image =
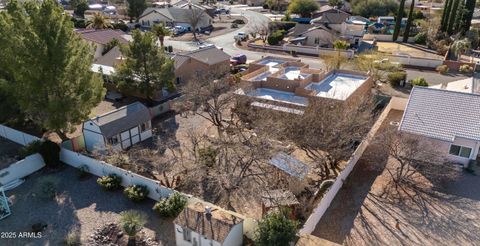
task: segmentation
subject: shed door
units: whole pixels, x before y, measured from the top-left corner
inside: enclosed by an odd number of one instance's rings
[[[128,130],[126,131],[121,133],[121,139],[122,147],[123,149],[127,148],[131,146],[130,133],[130,131]]]
[[[131,143],[132,145],[137,143],[140,142],[139,128],[138,127],[139,126],[135,127],[131,129],[130,128]]]

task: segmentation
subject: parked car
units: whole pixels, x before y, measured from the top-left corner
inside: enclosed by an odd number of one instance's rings
[[[223,8],[219,8],[221,9],[216,9],[215,12],[215,14],[229,14],[230,12],[230,10]]]
[[[234,37],[235,40],[238,41],[245,41],[247,38],[247,34],[244,32],[238,32]]]
[[[242,64],[246,64],[247,60],[247,56],[243,54],[238,54],[233,56],[232,56],[230,60],[230,64],[233,66],[239,65]]]

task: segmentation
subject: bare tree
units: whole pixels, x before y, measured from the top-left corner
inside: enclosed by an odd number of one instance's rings
[[[257,36],[258,35],[263,42],[266,43],[268,35],[269,35],[271,31],[269,26],[268,23],[257,23],[252,26],[251,26],[249,30],[252,35],[255,39]]]
[[[230,77],[223,74],[207,74],[202,76],[193,76],[194,78],[187,82],[185,86],[181,88],[181,91],[184,96],[184,100],[181,102],[176,104],[175,107],[177,111],[187,111],[199,116],[209,121],[212,125],[216,127],[219,134],[224,131],[228,124],[230,124],[230,119],[232,118],[230,109],[233,104],[233,93],[234,87],[230,78]],[[230,113],[230,117],[225,116]]]
[[[379,136],[375,140],[378,147],[377,152],[379,151],[388,154],[393,163],[389,163],[384,167],[391,178],[396,189],[401,188],[401,186],[420,186],[418,176],[421,175],[429,180],[432,184],[436,185],[443,184],[448,181],[452,181],[458,176],[459,172],[454,168],[454,164],[448,162],[438,150],[438,146],[422,137],[398,131],[395,127],[386,130]]]
[[[204,10],[193,7],[190,5],[189,7],[190,11],[190,15],[186,18],[188,18],[188,21],[191,27],[194,38],[194,40],[198,40],[196,35],[197,29],[199,25],[203,20],[203,19],[206,15],[205,11]]]
[[[339,162],[348,160],[355,149],[358,145],[365,137],[373,122],[374,117],[373,113],[374,105],[372,99],[368,98],[358,98],[358,104],[351,105],[332,100],[323,100],[321,101],[311,100],[303,115],[288,114],[287,116],[283,114],[267,117],[268,112],[263,111],[263,118],[255,117],[249,118],[254,126],[263,130],[268,129],[276,129],[275,138],[285,142],[290,142],[297,146],[314,162],[320,176],[323,180],[336,177],[338,173]],[[262,120],[254,120],[258,118]]]

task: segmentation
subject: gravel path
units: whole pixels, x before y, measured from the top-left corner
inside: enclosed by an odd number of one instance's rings
[[[62,170],[52,174],[48,174],[44,172],[34,174],[22,185],[7,193],[13,203],[11,215],[0,222],[0,232],[12,232],[18,234],[22,232],[30,232],[32,224],[41,222],[49,225],[42,233],[42,237],[37,239],[32,238],[0,239],[0,245],[61,245],[68,232],[76,227],[80,230],[82,242],[85,242],[94,230],[106,224],[117,222],[122,211],[133,209],[142,211],[147,214],[148,221],[143,231],[147,236],[159,241],[160,245],[175,245],[173,221],[161,219],[152,209],[154,201],[150,200],[137,204],[127,200],[121,191],[113,192],[104,191],[101,187],[96,184],[96,177],[92,176],[85,180],[79,180],[75,168],[66,167]],[[35,193],[37,189],[39,177],[52,175],[59,179],[59,194],[54,202],[40,199]]]

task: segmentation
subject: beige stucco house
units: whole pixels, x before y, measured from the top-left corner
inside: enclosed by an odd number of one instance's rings
[[[104,51],[104,47],[110,42],[115,39],[119,41],[120,44],[125,45],[129,43],[123,36],[126,34],[123,32],[118,30],[106,29],[99,29],[101,30],[93,29],[83,29],[76,32],[86,41],[91,45],[94,52],[94,58],[95,60],[102,56],[102,54]]]
[[[228,72],[230,68],[230,56],[223,51],[213,46],[205,48],[192,51],[178,53],[173,57],[175,64],[175,72],[176,80],[177,84],[181,83],[185,83],[193,77],[196,77],[210,74],[213,75],[217,75],[224,74]]]
[[[168,8],[147,8],[139,18],[138,22],[144,27],[148,28],[156,24],[160,23],[164,23],[168,26],[182,26],[188,30],[192,30],[191,21],[193,15],[192,12],[195,12],[199,19],[196,29],[202,30],[211,26],[213,22],[212,18],[205,10],[193,8],[194,9],[174,7],[170,7]]]
[[[411,92],[399,129],[401,131],[422,136],[428,138],[447,159],[455,163],[461,164],[467,167],[471,161],[479,158],[480,140],[480,94],[474,92],[456,91],[448,90],[440,88],[414,87]]]

